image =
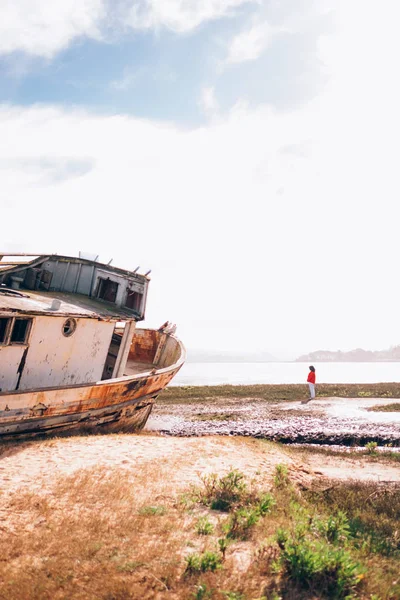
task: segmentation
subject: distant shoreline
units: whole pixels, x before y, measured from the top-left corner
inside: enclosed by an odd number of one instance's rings
[[[345,364],[349,364],[356,363],[363,364],[386,363],[400,363],[400,359],[390,359],[358,360],[319,360],[311,359],[279,360],[217,360],[213,359],[205,360],[191,360],[189,357],[186,362],[190,364],[266,364],[283,363],[287,364],[298,363],[309,364],[307,363],[324,364],[338,363]]]

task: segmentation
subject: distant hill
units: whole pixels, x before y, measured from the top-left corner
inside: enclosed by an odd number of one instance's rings
[[[276,362],[277,360],[274,356],[269,353],[264,351],[260,352],[248,352],[218,351],[209,351],[205,350],[187,349],[187,362],[212,363],[226,363],[271,362]]]
[[[347,352],[337,351],[332,351],[320,350],[303,355],[297,358],[295,362],[368,362],[379,362],[400,361],[400,345],[392,347],[387,350],[375,351],[370,351],[359,348]]]

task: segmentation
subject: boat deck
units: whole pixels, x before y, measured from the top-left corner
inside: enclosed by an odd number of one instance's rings
[[[155,368],[154,364],[153,363],[149,363],[139,362],[131,360],[128,359],[127,366],[126,364],[124,375],[133,375],[145,372],[150,371]]]

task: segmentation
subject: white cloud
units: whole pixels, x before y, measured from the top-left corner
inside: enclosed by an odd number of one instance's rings
[[[255,60],[260,57],[267,48],[274,36],[278,34],[279,30],[271,27],[267,21],[262,22],[254,22],[252,26],[235,36],[231,42],[226,60],[227,63],[238,63]]]
[[[69,45],[71,41],[81,36],[100,38],[100,24],[105,15],[104,0],[3,0],[1,7],[0,32],[0,54],[7,54],[16,51],[20,51],[37,56],[49,58]]]
[[[128,21],[134,28],[141,29],[145,28],[158,29],[163,26],[176,32],[188,32],[198,27],[201,23],[234,14],[235,10],[241,6],[248,3],[256,3],[258,0],[146,0],[136,0],[132,5]]]
[[[239,6],[255,0],[88,0],[3,0],[1,7],[0,32],[0,55],[6,55],[18,51],[34,56],[51,58],[64,49],[77,39],[83,37],[95,39],[104,39],[108,31],[122,28],[145,29],[158,29],[164,27],[177,32],[187,32],[193,30],[203,22],[231,15]]]

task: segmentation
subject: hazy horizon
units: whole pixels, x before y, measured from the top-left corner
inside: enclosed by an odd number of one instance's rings
[[[183,3],[179,0],[65,0],[57,6],[45,0],[3,0],[0,23],[0,176],[3,228],[0,251],[50,252],[77,255],[80,250],[99,254],[102,261],[143,272],[152,270],[145,326],[159,326],[168,319],[177,325],[177,332],[187,347],[251,352],[263,349],[277,356],[296,356],[318,349],[385,349],[398,343],[398,222],[396,206],[400,190],[397,165],[400,93],[396,75],[400,43],[397,28],[400,6],[395,0],[378,3],[367,0],[214,0]]]
[[[211,350],[206,348],[200,348],[186,347],[188,358],[194,355],[200,356],[202,355],[212,357],[236,356],[245,358],[252,357],[260,359],[264,356],[270,355],[270,361],[294,361],[302,356],[306,356],[312,353],[323,352],[341,352],[345,354],[352,351],[359,350],[370,352],[375,352],[388,351],[397,345],[387,348],[362,348],[358,346],[354,348],[345,349],[339,348],[333,349],[325,348],[321,348],[295,353],[288,351],[287,352],[275,353],[267,349],[257,350],[247,350],[243,351],[227,349],[215,349]],[[268,362],[267,358],[264,362]]]

